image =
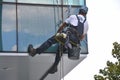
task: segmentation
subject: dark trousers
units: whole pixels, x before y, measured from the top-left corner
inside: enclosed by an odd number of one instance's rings
[[[36,49],[36,52],[40,54],[47,50],[48,48],[52,46],[52,44],[55,44],[59,42],[54,38],[56,36],[53,36],[51,37],[40,46]],[[59,47],[60,46],[58,46],[55,59],[54,65],[56,65],[57,66],[60,60],[62,55],[58,53],[60,52]],[[63,52],[66,50],[63,46]]]

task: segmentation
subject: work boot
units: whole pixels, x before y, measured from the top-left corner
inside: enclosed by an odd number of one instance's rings
[[[36,51],[36,49],[34,49],[32,44],[29,44],[28,49],[28,54],[33,57],[37,54]]]
[[[50,75],[51,74],[55,74],[53,73],[57,72],[57,70],[58,70],[56,65],[53,65],[49,70]]]

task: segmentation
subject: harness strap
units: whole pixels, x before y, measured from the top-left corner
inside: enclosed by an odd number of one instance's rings
[[[76,16],[78,20],[77,31],[78,31],[80,35],[82,35],[84,31],[84,22],[86,21],[86,17],[85,19],[82,24],[82,21],[81,23],[79,18],[76,14]]]

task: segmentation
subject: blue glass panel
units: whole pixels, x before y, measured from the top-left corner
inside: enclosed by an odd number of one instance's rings
[[[0,51],[2,51],[2,33],[1,35],[2,31],[2,5],[0,5]],[[0,0],[0,1],[1,1],[2,0]]]
[[[85,5],[85,0],[79,0],[79,4],[81,5]]]
[[[22,6],[18,6],[19,15],[17,16],[19,16],[18,23],[18,31],[19,29],[18,38],[19,36],[18,40],[19,38],[18,43],[18,47],[19,51],[25,51],[27,50],[27,46],[30,44],[32,44],[36,47],[40,46],[41,44],[53,35],[54,35],[56,31],[55,30],[55,26],[56,28],[55,24],[54,9],[53,7],[47,7],[43,6],[45,7],[39,6],[26,6],[20,5]],[[53,46],[54,48],[54,45]]]
[[[16,2],[16,0],[1,0],[4,2]]]
[[[60,4],[60,0],[18,0],[18,2],[23,3],[27,3],[40,4]]]
[[[2,29],[1,27],[2,35],[2,41],[0,41],[1,42],[2,42],[3,51],[16,51],[17,49],[21,52],[26,51],[29,44],[33,44],[35,48],[39,46],[45,41],[53,35],[55,34],[62,21],[62,17],[61,16],[63,15],[63,21],[71,14],[78,14],[79,7],[63,7],[63,13],[61,11],[61,7],[53,6],[42,6],[36,5],[38,6],[28,5],[18,5],[18,23],[18,27],[17,29],[16,26],[16,4],[8,5],[10,4],[3,4],[2,11],[2,19],[1,23]],[[81,43],[82,53],[87,53],[87,36]],[[64,4],[65,3],[69,5],[76,4],[78,0],[64,0]],[[58,45],[54,45],[48,49],[47,52],[56,52],[56,46]],[[18,33],[16,33],[16,30],[18,29]]]
[[[27,3],[41,4],[62,4],[61,0],[18,0],[18,2]],[[63,4],[66,5],[78,5],[82,4],[83,6],[83,1],[85,0],[63,0]]]
[[[14,5],[5,5],[5,3],[2,7],[2,14],[3,12],[2,17],[2,37],[3,51],[16,51],[16,18],[15,14],[16,16],[15,7]]]

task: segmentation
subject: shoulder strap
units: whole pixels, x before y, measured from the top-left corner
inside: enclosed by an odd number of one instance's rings
[[[76,14],[76,16],[78,20],[78,25],[77,30],[80,35],[82,35],[84,31],[84,21],[85,23],[86,18],[83,22],[83,23],[79,21],[81,20],[79,18]]]
[[[83,23],[85,23],[86,19],[86,17],[84,21]]]
[[[78,22],[80,22],[81,24],[79,17],[76,15]]]
[[[80,22],[81,23],[79,18],[76,14],[76,16],[78,20],[78,22]],[[85,20],[84,19],[83,24],[86,20],[86,17]]]

